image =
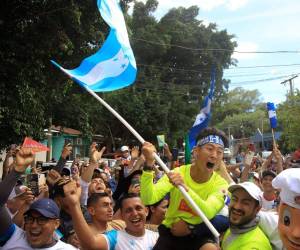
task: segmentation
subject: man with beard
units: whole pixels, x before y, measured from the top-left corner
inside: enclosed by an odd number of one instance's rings
[[[185,165],[175,169],[163,177],[155,184],[153,183],[154,171],[154,158],[153,153],[155,149],[153,145],[147,142],[143,146],[142,151],[145,157],[146,161],[141,178],[141,197],[145,205],[150,205],[155,203],[162,199],[166,194],[170,192],[170,203],[163,222],[159,228],[159,238],[154,250],[167,249],[180,250],[187,249],[194,250],[204,249],[204,247],[211,247],[211,249],[216,249],[213,235],[206,235],[202,237],[197,237],[190,231],[187,235],[179,237],[178,230],[187,225],[192,229],[197,225],[203,223],[202,219],[197,215],[186,201],[176,186],[183,186],[191,197],[203,212],[209,220],[215,217],[224,205],[224,195],[223,191],[227,190],[228,184],[221,176],[214,172],[213,167],[223,159],[223,152],[228,142],[226,135],[221,131],[214,128],[205,128],[198,134],[196,146],[193,149],[193,157],[191,165]]]
[[[92,231],[87,224],[80,209],[80,188],[74,181],[64,185],[64,191],[65,197],[63,201],[68,210],[69,213],[72,217],[75,231],[83,249],[108,250],[122,250],[126,249],[145,250],[151,250],[155,244],[158,237],[158,234],[145,229],[145,225],[147,213],[147,209],[143,204],[139,196],[135,194],[128,194],[127,196],[123,196],[120,202],[121,215],[126,224],[125,230],[120,231],[114,230],[110,231],[105,234],[100,234],[94,235]]]
[[[235,250],[237,249],[242,250],[246,249],[271,250],[272,248],[268,239],[261,230],[258,226],[259,220],[257,214],[261,208],[262,203],[261,196],[261,190],[254,183],[250,182],[242,182],[244,183],[237,184],[230,186],[228,190],[232,195],[231,200],[229,206],[229,219],[230,227],[226,232],[223,239],[221,246],[223,250]]]

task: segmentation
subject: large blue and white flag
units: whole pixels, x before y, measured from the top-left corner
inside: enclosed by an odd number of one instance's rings
[[[270,125],[272,129],[276,128],[277,126],[277,122],[276,109],[274,103],[270,102],[267,103],[268,114],[270,122]]]
[[[201,108],[200,112],[197,116],[195,121],[192,127],[189,132],[189,139],[190,149],[192,149],[196,144],[196,138],[200,131],[208,126],[209,121],[211,116],[211,105],[214,92],[215,80],[215,70],[213,67],[211,74],[211,81],[209,94],[206,96],[203,107]]]
[[[129,41],[125,22],[123,14],[117,0],[98,0],[97,3],[101,16],[110,27],[110,32],[106,40],[98,52],[91,56],[84,59],[81,63],[79,67],[71,70],[65,69],[55,62],[50,61],[56,66],[81,85],[90,89],[96,92],[102,92],[111,91],[125,87],[131,84],[135,81],[137,71],[136,66],[136,62]]]

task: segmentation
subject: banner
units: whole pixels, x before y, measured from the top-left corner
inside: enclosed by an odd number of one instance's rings
[[[50,149],[44,145],[28,137],[26,137],[23,143],[22,147],[25,148],[31,148],[34,153],[46,151],[49,151]]]

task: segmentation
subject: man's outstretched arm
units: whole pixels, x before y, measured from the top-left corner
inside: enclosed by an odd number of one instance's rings
[[[64,204],[67,208],[68,213],[71,215],[73,223],[74,228],[81,245],[83,249],[94,250],[108,250],[108,244],[104,235],[99,234],[95,236],[92,231],[86,222],[82,213],[80,206],[80,196],[81,191],[80,186],[77,185],[75,181],[72,181],[65,185],[64,184],[64,189],[65,197],[63,200]]]

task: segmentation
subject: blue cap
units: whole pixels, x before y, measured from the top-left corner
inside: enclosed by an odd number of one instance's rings
[[[45,217],[54,219],[59,218],[60,210],[56,204],[53,200],[46,198],[42,198],[44,199],[39,199],[32,203],[29,209],[26,213],[27,214],[31,211],[36,211],[38,212]]]

